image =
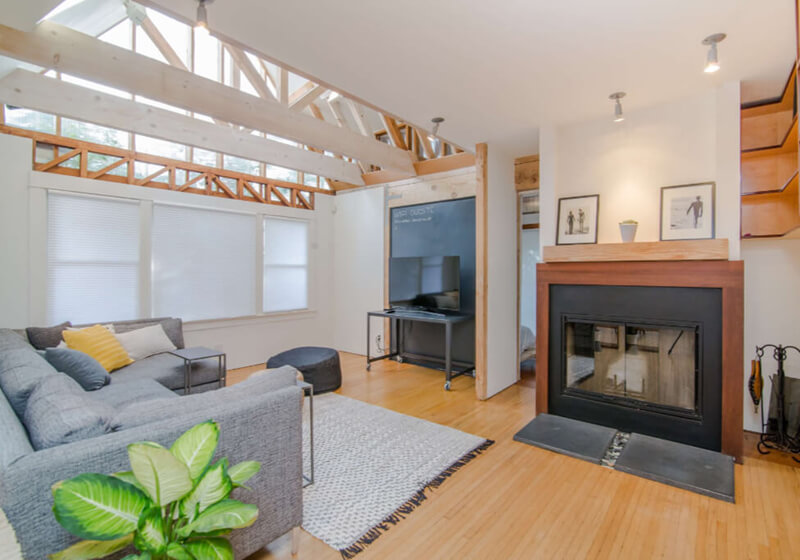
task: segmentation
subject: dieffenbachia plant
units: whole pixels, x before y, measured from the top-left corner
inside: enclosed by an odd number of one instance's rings
[[[54,502],[53,511],[57,521],[68,531],[84,540],[49,557],[55,560],[87,560],[103,558],[132,545],[140,553],[128,555],[124,560],[178,560],[233,559],[232,547],[225,536],[235,529],[247,527],[254,523],[258,515],[258,507],[228,498],[231,490],[242,485],[260,470],[260,462],[248,461],[229,467],[226,457],[211,465],[219,437],[219,427],[216,422],[208,421],[193,427],[179,437],[169,450],[154,442],[135,443],[127,446],[131,470],[110,475],[86,473],[56,484],[53,488]]]

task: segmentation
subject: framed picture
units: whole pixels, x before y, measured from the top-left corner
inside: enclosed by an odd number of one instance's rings
[[[677,240],[713,239],[715,234],[715,183],[711,182],[665,187],[661,187],[660,236],[661,241]]]
[[[584,196],[563,198],[559,198],[556,245],[583,244],[597,244],[599,195]]]

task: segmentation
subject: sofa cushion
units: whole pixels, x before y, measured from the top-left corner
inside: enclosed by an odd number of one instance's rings
[[[138,402],[124,408],[115,415],[111,423],[112,430],[119,431],[205,409],[209,409],[224,403],[229,403],[233,405],[240,400],[257,393],[265,393],[296,385],[297,372],[294,368],[286,366],[272,370],[263,375],[254,375],[243,382],[219,390],[183,396],[176,399],[158,399]]]
[[[2,434],[0,441],[0,471],[18,458],[33,452],[33,449],[30,443],[27,432],[3,393],[0,390],[0,434]]]
[[[98,400],[112,407],[116,410],[120,410],[124,407],[133,403],[148,400],[172,398],[179,399],[178,395],[155,380],[147,378],[142,379],[125,383],[119,383],[115,379],[108,385],[98,390],[87,393],[88,397]]]
[[[165,334],[169,337],[173,344],[179,349],[184,348],[184,343],[182,325],[182,320],[178,318],[155,318],[153,319],[142,319],[136,320],[115,322],[114,324],[116,333],[124,333],[150,326],[160,324],[164,330]]]
[[[10,350],[22,348],[32,348],[27,339],[23,330],[22,333],[15,330],[9,329],[0,329],[0,352],[4,352]]]
[[[65,340],[69,348],[83,352],[93,357],[109,372],[125,366],[133,362],[123,347],[112,333],[105,327],[101,325],[96,325],[75,331],[66,330],[63,334]]]
[[[94,391],[110,383],[110,375],[96,359],[82,352],[67,348],[48,348],[45,352],[44,357],[55,369],[75,379],[85,391]]]
[[[166,334],[161,324],[157,324],[122,333],[117,333],[116,337],[128,353],[133,360],[140,360],[159,353],[175,350],[176,346]]]
[[[75,380],[63,373],[40,380],[31,394],[25,409],[24,422],[34,448],[38,450],[103,435],[109,431],[110,421],[116,411],[109,405],[87,397],[85,392]]]
[[[57,371],[40,355],[29,345],[25,344],[25,346],[11,350],[0,352],[0,387],[20,420],[23,418],[25,406],[31,393],[40,380],[48,376],[59,375]]]
[[[173,390],[184,389],[184,362],[181,358],[166,353],[152,356],[135,362],[114,372],[112,376],[112,383],[133,381],[144,378],[154,379],[166,387]],[[216,359],[209,359],[192,363],[192,385],[199,385],[218,381],[218,363]]]
[[[28,340],[33,347],[37,349],[42,350],[46,348],[55,347],[62,341],[62,335],[63,331],[72,326],[71,322],[67,321],[51,327],[28,327],[26,330]]]

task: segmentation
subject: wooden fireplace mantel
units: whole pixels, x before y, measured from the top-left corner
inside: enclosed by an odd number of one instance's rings
[[[708,240],[691,240],[625,243],[586,244],[551,246],[543,247],[542,261],[547,262],[613,262],[636,261],[687,261],[710,260],[729,260],[729,244],[728,239],[710,239]]]
[[[719,288],[722,292],[722,397],[721,450],[741,463],[743,447],[743,414],[744,356],[743,352],[744,334],[743,324],[744,266],[742,261],[712,260],[695,261],[625,262],[587,262],[541,263],[537,265],[537,322],[536,413],[540,414],[548,411],[550,285],[630,286]]]

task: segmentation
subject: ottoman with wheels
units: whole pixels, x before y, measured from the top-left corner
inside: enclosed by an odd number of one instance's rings
[[[338,352],[334,349],[322,347],[298,347],[278,354],[269,358],[266,365],[268,369],[276,368],[286,365],[291,365],[301,372],[305,381],[313,386],[314,393],[318,394],[337,390],[341,385],[341,370]]]

